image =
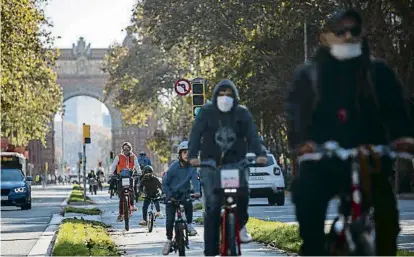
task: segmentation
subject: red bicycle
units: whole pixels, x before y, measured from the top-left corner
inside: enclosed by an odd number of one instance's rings
[[[215,189],[223,194],[223,202],[221,219],[219,253],[223,256],[241,256],[241,242],[239,234],[241,228],[240,227],[237,212],[237,204],[236,200],[239,195],[243,193],[247,193],[247,186],[241,186],[240,179],[242,175],[241,171],[242,171],[249,167],[254,166],[254,163],[243,161],[232,168],[217,168],[215,161],[204,161],[200,163],[200,167],[208,167],[218,171],[220,175],[220,188]]]

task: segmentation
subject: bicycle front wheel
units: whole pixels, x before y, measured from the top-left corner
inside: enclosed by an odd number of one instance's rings
[[[124,210],[124,214],[125,230],[128,231],[129,231],[129,219],[130,209],[129,202],[129,198],[130,197],[126,196],[124,198],[124,204],[123,202]]]
[[[179,256],[185,256],[185,236],[184,232],[185,228],[185,222],[175,223],[176,241],[176,245],[177,243],[176,249],[178,250],[179,254]]]
[[[151,233],[153,229],[154,221],[154,214],[151,212],[149,212],[147,218],[147,220],[148,232]]]
[[[228,215],[227,222],[227,248],[228,256],[238,256],[236,234],[236,219],[234,214],[233,213],[229,213]]]

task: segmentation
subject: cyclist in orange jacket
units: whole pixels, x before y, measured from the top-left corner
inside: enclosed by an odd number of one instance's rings
[[[115,158],[111,166],[111,171],[114,171],[114,174],[120,175],[121,170],[126,169],[135,170],[138,176],[142,175],[141,174],[141,171],[137,156],[132,152],[132,147],[131,143],[125,141],[122,145],[122,153],[118,154]],[[121,213],[121,203],[120,201],[119,210],[119,214],[117,220],[121,222],[123,219],[123,217]],[[137,210],[133,202],[133,198],[131,196],[130,201],[131,199],[131,204],[133,207],[133,211]],[[132,176],[132,173],[129,175]],[[122,187],[118,187],[118,189],[120,188]]]

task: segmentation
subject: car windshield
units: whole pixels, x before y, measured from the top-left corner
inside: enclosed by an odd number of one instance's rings
[[[274,160],[273,160],[272,156],[267,155],[269,156],[267,156],[268,161],[266,165],[266,166],[270,166],[274,164]],[[252,162],[256,160],[256,156],[247,156],[246,159],[247,157],[247,161]]]
[[[1,181],[7,182],[10,181],[23,181],[24,179],[24,177],[21,171],[22,170],[14,169],[1,169]]]

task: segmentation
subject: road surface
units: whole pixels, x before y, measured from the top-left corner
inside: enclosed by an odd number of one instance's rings
[[[22,210],[16,207],[2,207],[1,212],[1,256],[27,256],[48,225],[54,213],[58,213],[63,209],[59,206],[65,199],[72,189],[72,185],[68,186],[50,186],[44,189],[38,186],[32,186],[32,210]]]
[[[90,196],[96,203],[96,207],[100,208],[103,212],[101,216],[104,223],[112,225],[112,232],[111,234],[116,244],[120,246],[120,250],[124,252],[123,256],[150,256],[148,255],[160,256],[166,240],[165,219],[157,219],[156,224],[152,233],[148,233],[146,227],[139,226],[138,223],[142,216],[141,212],[142,202],[139,202],[138,207],[138,211],[133,213],[130,223],[130,231],[124,231],[124,223],[116,222],[116,219],[118,211],[118,200],[114,198],[110,200],[107,192],[99,192],[97,196]],[[252,256],[284,256],[284,254],[280,251],[266,247],[257,243],[253,242],[242,246],[242,254]],[[203,232],[203,227],[194,225],[199,235],[190,238],[190,249],[186,250],[186,256],[204,256],[203,251],[204,247]],[[161,206],[163,214],[165,214],[163,203]],[[179,253],[170,253],[170,255],[175,256]],[[202,216],[201,212],[194,214]]]
[[[250,217],[255,217],[266,220],[278,221],[292,223],[296,223],[294,212],[294,207],[289,196],[286,199],[286,204],[283,206],[267,206],[267,199],[263,198],[253,199],[250,200],[249,213]],[[414,200],[399,200],[400,219],[400,223],[402,230],[399,235],[398,242],[399,248],[406,249],[414,252]],[[327,215],[328,224],[336,217],[338,201],[336,200],[332,200],[328,208]]]

